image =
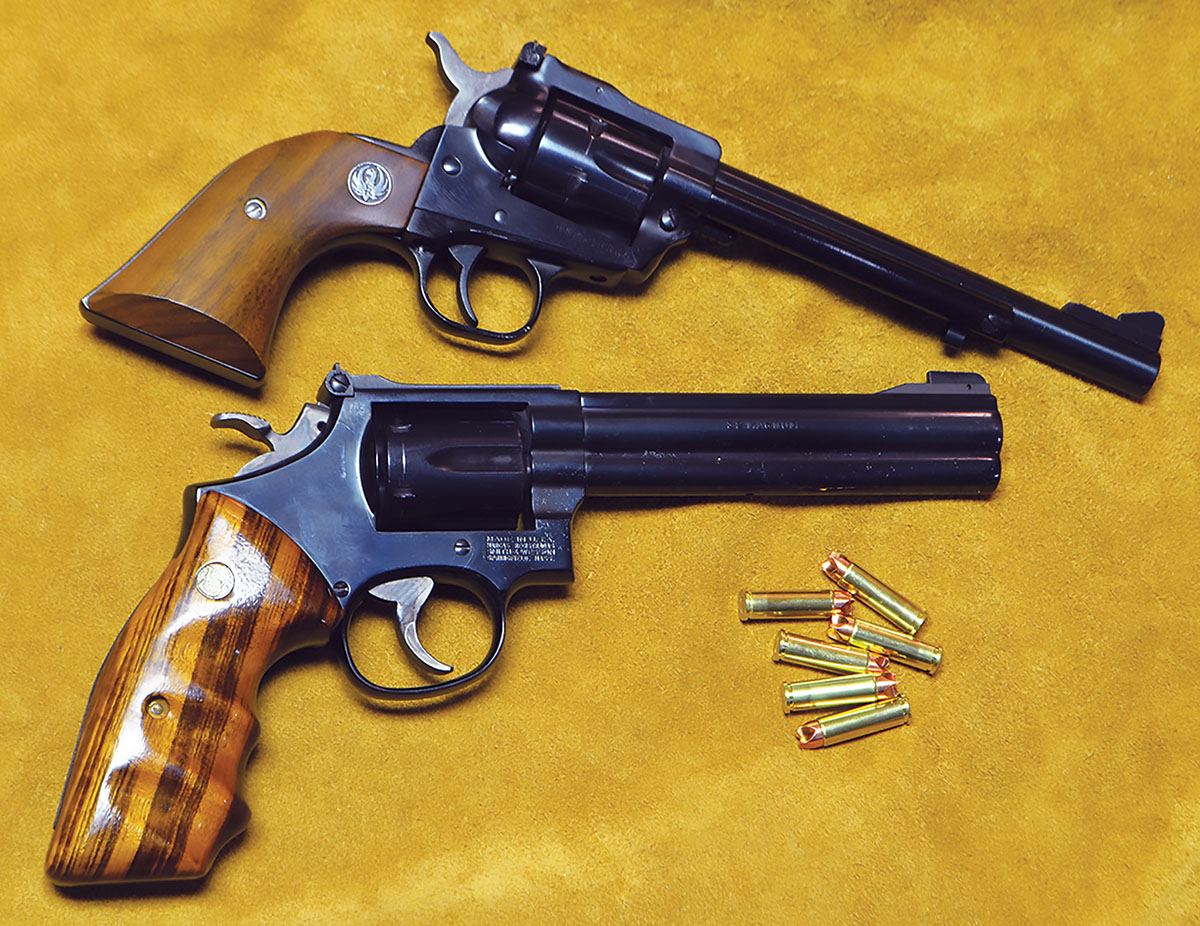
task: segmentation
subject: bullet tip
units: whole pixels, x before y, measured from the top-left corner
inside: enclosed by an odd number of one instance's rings
[[[821,569],[831,578],[837,580],[843,577],[847,571],[851,568],[851,563],[843,554],[837,551],[831,551],[829,555],[821,565]]]
[[[851,638],[855,624],[854,619],[847,616],[840,612],[835,612],[831,617],[827,632],[827,635],[832,639],[839,642],[848,642]]]
[[[878,694],[881,700],[886,700],[895,698],[899,696],[898,689],[898,683],[895,675],[890,672],[884,672],[879,677],[879,682],[877,688]]]
[[[799,727],[796,734],[800,747],[806,749],[818,748],[824,744],[824,731],[819,723],[812,723],[803,725]]]

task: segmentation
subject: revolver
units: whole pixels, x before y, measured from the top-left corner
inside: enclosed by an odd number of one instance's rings
[[[259,732],[254,703],[264,671],[288,650],[327,643],[336,631],[351,677],[371,698],[421,699],[466,689],[492,667],[503,645],[509,599],[521,586],[572,581],[571,521],[584,496],[760,496],[827,495],[982,497],[999,481],[1002,426],[994,398],[982,377],[969,373],[929,373],[926,381],[863,395],[588,394],[546,386],[408,386],[370,375],[352,375],[335,366],[289,430],[279,434],[263,419],[237,414],[216,415],[212,425],[237,429],[269,447],[230,480],[198,484],[186,489],[184,527],[176,554],[120,631],[92,687],[45,863],[50,879],[63,885],[203,877],[221,848],[248,824],[248,809],[237,793],[238,779]],[[425,650],[418,633],[421,606],[441,583],[460,587],[477,597],[491,617],[491,642],[478,665],[460,672]],[[425,675],[424,684],[393,688],[366,678],[354,662],[348,630],[355,609],[368,595],[394,604],[397,635]]]
[[[496,344],[516,341],[532,330],[554,280],[608,288],[644,282],[668,252],[698,233],[723,243],[744,235],[941,318],[946,345],[957,349],[969,336],[993,345],[1006,345],[1133,398],[1145,395],[1157,377],[1163,318],[1150,310],[1111,317],[1077,302],[1055,308],[722,163],[716,140],[630,101],[612,86],[563,64],[534,41],[524,45],[513,67],[486,73],[469,68],[440,33],[428,34],[441,74],[455,93],[442,125],[429,130],[408,148],[369,136],[320,131],[270,143],[229,165],[121,268],[81,300],[81,312],[90,322],[247,386],[262,383],[275,324],[292,280],[321,252],[363,243],[393,251],[414,267],[420,301],[433,320],[450,335]],[[513,330],[491,330],[480,323],[469,284],[481,260],[507,264],[526,276],[533,296],[527,320]],[[428,289],[437,262],[457,273],[457,309],[437,307]]]

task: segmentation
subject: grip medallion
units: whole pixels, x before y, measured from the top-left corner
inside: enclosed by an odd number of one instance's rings
[[[250,152],[220,173],[128,262],[81,301],[82,315],[94,324],[246,385],[258,385],[264,376],[271,340],[285,296],[297,274],[319,254],[352,242],[398,236],[406,226],[428,166],[424,162],[353,135],[323,130],[282,140]]]

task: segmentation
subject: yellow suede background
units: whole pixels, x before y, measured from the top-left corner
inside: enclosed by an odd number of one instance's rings
[[[399,922],[1182,923],[1200,918],[1200,783],[1196,613],[1200,192],[1200,19],[1194,2],[982,3],[425,3],[9,3],[2,3],[0,299],[4,378],[0,696],[0,795],[8,834],[0,862],[0,918],[16,922]],[[576,584],[565,592],[525,592],[514,601],[508,644],[489,685],[439,709],[378,709],[355,695],[329,650],[289,658],[265,680],[258,708],[263,734],[242,786],[255,818],[199,887],[64,894],[44,880],[41,861],[90,685],[113,636],[174,551],[185,484],[230,475],[253,454],[243,440],[207,430],[213,412],[243,409],[286,427],[333,363],[410,382],[557,383],[582,390],[871,391],[923,378],[926,369],[979,370],[992,384],[1005,419],[1004,476],[992,500],[859,504],[586,504],[575,525]],[[561,292],[524,348],[505,356],[447,342],[420,315],[409,271],[384,260],[327,260],[300,280],[285,309],[263,393],[253,396],[97,333],[75,306],[226,164],[268,141],[324,127],[410,142],[441,119],[449,99],[422,38],[427,29],[442,30],[475,68],[505,68],[529,38],[642,103],[716,136],[731,163],[1058,305],[1073,298],[1112,312],[1153,308],[1166,316],[1163,373],[1146,402],[1133,403],[1012,352],[947,355],[928,332],[806,276],[798,263],[695,249],[673,258],[641,292]],[[946,650],[939,676],[900,670],[914,710],[911,726],[830,750],[802,753],[776,700],[781,682],[810,675],[769,662],[772,625],[741,626],[733,602],[739,587],[824,586],[816,563],[837,546],[929,609],[924,637]],[[365,626],[362,646],[396,646],[382,618]],[[524,296],[505,282],[491,290],[502,311],[517,312]],[[454,651],[433,626],[430,650]]]

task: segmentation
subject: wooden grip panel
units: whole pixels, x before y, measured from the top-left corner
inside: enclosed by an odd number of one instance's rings
[[[239,777],[260,727],[253,711],[259,684],[267,667],[290,649],[326,642],[342,611],[320,572],[294,542],[268,520],[235,501],[211,491],[202,496],[184,546],[132,614],[110,650],[91,693],[46,859],[48,877],[62,885],[202,877],[223,845],[246,826],[250,813],[236,791]]]
[[[81,300],[81,311],[95,324],[246,385],[257,385],[262,379],[274,329],[287,292],[298,273],[319,254],[352,241],[403,232],[428,166],[423,162],[351,135],[325,131],[292,137],[257,149],[227,167],[119,270]],[[384,188],[380,173],[370,166],[384,167],[390,189],[381,201],[369,206],[351,193],[352,184],[367,201],[379,198]],[[366,164],[353,185],[349,177],[357,166]]]

